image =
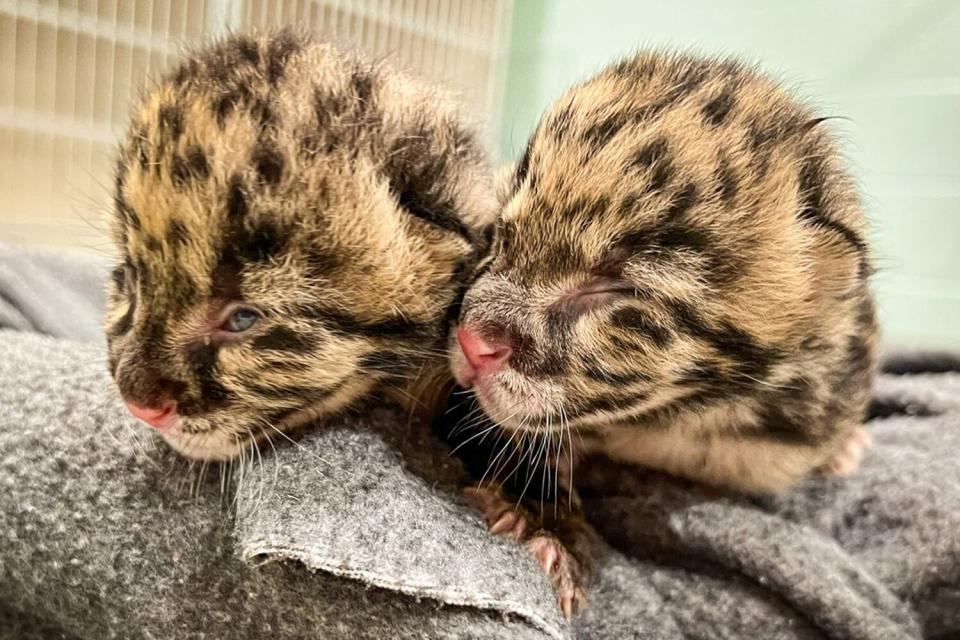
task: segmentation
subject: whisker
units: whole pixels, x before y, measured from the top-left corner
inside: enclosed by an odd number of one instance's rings
[[[465,440],[459,444],[451,451],[450,455],[454,454],[461,448],[470,442],[480,437],[482,437],[497,429],[499,425],[494,424],[477,433]]]
[[[512,443],[511,439],[507,438],[506,442],[499,452],[488,465],[487,469],[482,476],[478,486],[482,486],[484,480],[489,473],[496,464],[498,460]],[[492,482],[495,482],[498,476],[499,469],[494,473]],[[510,455],[503,464],[508,463],[515,451],[511,451]],[[505,419],[505,421],[511,419],[516,414],[512,414],[511,416]],[[495,426],[499,427],[499,423]]]
[[[562,425],[563,425],[568,439],[569,449],[568,455],[569,459],[569,475],[567,491],[568,495],[568,509],[572,509],[572,498],[575,485],[574,482],[574,461],[575,453],[572,439],[570,422],[566,419],[566,413],[562,402],[558,404],[558,409]]]

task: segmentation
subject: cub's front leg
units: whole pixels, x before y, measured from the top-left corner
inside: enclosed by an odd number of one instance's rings
[[[586,599],[587,585],[594,566],[594,545],[598,537],[582,513],[580,502],[568,483],[561,478],[557,483],[557,491],[552,500],[522,499],[509,494],[498,484],[468,487],[462,490],[467,499],[482,512],[491,533],[509,538],[523,545],[536,560],[551,581],[557,593],[558,603],[566,617],[570,618],[582,609]]]

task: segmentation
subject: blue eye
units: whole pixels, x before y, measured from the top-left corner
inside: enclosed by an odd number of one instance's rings
[[[239,308],[231,314],[222,327],[224,330],[237,333],[246,331],[256,324],[260,316],[256,311],[248,308]]]

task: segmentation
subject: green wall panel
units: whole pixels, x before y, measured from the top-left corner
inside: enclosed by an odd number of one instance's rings
[[[871,218],[878,273],[876,284],[887,341],[903,344],[960,346],[960,3],[955,0],[750,0],[674,0],[670,2],[625,0],[515,0],[500,152],[503,161],[517,156],[542,110],[573,82],[586,77],[619,56],[641,48],[656,46],[738,55],[757,62],[825,113],[843,117],[829,122],[842,141]]]

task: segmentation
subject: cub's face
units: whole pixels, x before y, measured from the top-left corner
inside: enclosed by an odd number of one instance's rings
[[[689,333],[695,329],[677,320],[685,317],[690,324],[701,321],[690,295],[701,287],[688,255],[671,256],[649,247],[655,232],[657,215],[653,212],[620,223],[604,202],[577,201],[554,208],[537,197],[528,186],[521,186],[504,208],[488,264],[481,267],[483,274],[469,289],[464,300],[461,321],[450,348],[452,370],[460,385],[471,387],[485,412],[505,429],[543,435],[570,427],[588,430],[626,417],[641,417],[646,411],[685,396],[696,381],[718,365]],[[664,207],[687,207],[683,194],[665,194],[658,202]]]
[[[655,424],[688,410],[698,411],[720,398],[736,402],[778,389],[806,388],[805,373],[784,366],[803,344],[827,344],[816,318],[826,318],[828,296],[857,285],[857,249],[805,222],[799,212],[820,210],[822,191],[805,184],[798,168],[822,153],[807,115],[790,103],[785,94],[726,65],[694,63],[684,58],[647,57],[613,67],[564,96],[541,121],[512,179],[501,189],[502,213],[490,255],[464,299],[459,329],[449,344],[453,373],[462,385],[472,387],[486,414],[509,430],[552,434],[569,425],[587,431],[613,424]],[[826,248],[836,257],[815,264],[813,256]]]
[[[695,211],[718,206],[709,199],[703,201],[681,186],[659,194],[633,216],[624,217],[609,199],[575,201],[550,208],[524,185],[505,207],[489,264],[465,296],[460,326],[451,343],[452,370],[460,385],[472,387],[486,414],[509,430],[546,434],[572,427],[585,431],[625,421],[641,424],[726,394],[732,397],[762,383],[779,354],[763,345],[736,316],[747,308],[731,309],[728,295],[714,288],[736,263],[718,263],[725,249],[707,246],[709,233],[680,221]]]
[[[120,153],[113,230],[120,261],[113,273],[107,323],[110,370],[130,411],[159,430],[173,447],[190,458],[223,459],[237,455],[255,441],[315,418],[340,413],[379,386],[406,387],[443,346],[451,316],[474,263],[474,243],[493,209],[479,156],[461,147],[471,140],[437,133],[456,124],[438,113],[435,128],[421,132],[417,148],[392,143],[387,123],[403,122],[403,113],[392,120],[370,110],[376,99],[388,100],[388,89],[359,65],[347,74],[330,50],[290,39],[286,44],[289,83],[308,82],[291,59],[301,54],[304,68],[316,70],[325,78],[326,104],[317,99],[315,112],[303,109],[293,88],[285,95],[284,84],[257,84],[274,67],[267,58],[276,42],[238,39],[222,46],[234,75],[202,71],[213,64],[201,58],[186,81],[171,80],[161,86],[142,104]],[[209,96],[223,95],[219,77],[253,86],[226,109]],[[380,133],[359,141],[346,135],[376,125]],[[477,203],[464,206],[464,217],[454,216],[461,199]]]

